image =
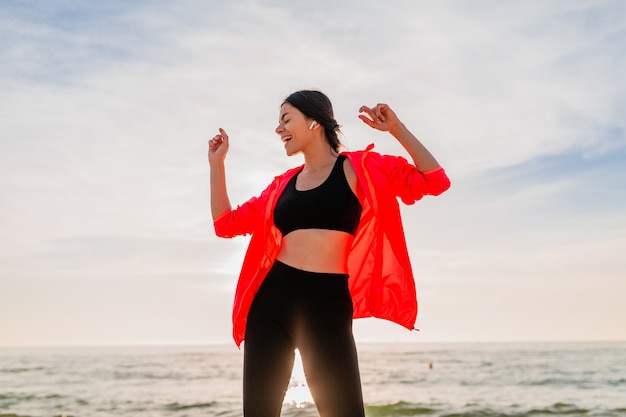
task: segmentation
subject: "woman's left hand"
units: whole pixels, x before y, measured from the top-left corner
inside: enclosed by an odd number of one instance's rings
[[[376,107],[370,108],[366,106],[362,106],[359,110],[360,113],[358,117],[369,126],[380,131],[389,131],[401,124],[400,121],[394,111],[386,104],[380,103],[375,106]]]

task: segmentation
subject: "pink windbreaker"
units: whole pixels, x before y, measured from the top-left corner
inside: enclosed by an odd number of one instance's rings
[[[450,182],[442,167],[422,174],[404,158],[371,152],[373,145],[369,145],[364,151],[343,152],[349,159],[355,171],[360,189],[358,194],[363,209],[360,222],[348,259],[349,286],[354,306],[354,318],[375,317],[389,320],[412,330],[417,316],[417,303],[415,285],[401,220],[398,197],[406,204],[412,204],[426,195],[439,195],[449,188]],[[237,284],[233,309],[233,337],[238,347],[244,339],[247,317],[252,302],[261,284],[279,253],[282,235],[274,224],[273,218],[274,208],[278,199],[289,180],[302,169],[302,165],[278,176],[258,197],[254,197],[235,209],[224,214],[214,221],[215,233],[221,237],[229,238],[239,235],[252,234]]]

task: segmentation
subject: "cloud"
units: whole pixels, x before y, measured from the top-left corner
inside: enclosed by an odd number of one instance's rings
[[[252,1],[223,3],[186,1],[85,4],[57,0],[46,3],[3,2],[0,29],[0,114],[0,184],[4,192],[0,209],[0,259],[3,275],[35,282],[43,277],[60,282],[65,274],[68,293],[90,293],[74,279],[91,274],[122,288],[127,277],[139,286],[166,276],[190,278],[183,286],[188,292],[204,275],[222,291],[232,290],[247,240],[222,241],[212,236],[205,143],[220,126],[230,133],[232,146],[227,161],[227,180],[233,206],[262,191],[275,175],[303,161],[300,157],[287,158],[274,130],[281,100],[296,88],[320,88],[330,95],[348,147],[359,150],[374,141],[379,152],[405,154],[387,134],[372,131],[356,118],[359,105],[388,102],[445,167],[454,185],[445,195],[402,209],[419,278],[417,283],[435,298],[424,303],[447,305],[458,295],[446,293],[445,285],[490,286],[500,273],[510,286],[525,272],[556,282],[574,274],[578,285],[597,271],[612,281],[622,264],[615,248],[623,247],[623,161],[626,142],[624,121],[626,85],[624,4],[614,1],[530,2],[511,4],[489,1],[428,3],[397,0],[386,2],[318,2]],[[17,279],[0,278],[0,285],[27,294]]]

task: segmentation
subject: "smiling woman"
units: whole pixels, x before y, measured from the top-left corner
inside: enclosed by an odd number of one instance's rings
[[[409,205],[426,195],[439,195],[449,187],[449,179],[433,156],[400,121],[388,105],[361,106],[359,118],[370,127],[391,133],[412,157],[414,166],[401,157],[382,155],[371,151],[343,152],[337,135],[338,129],[330,100],[320,91],[305,90],[292,93],[282,102],[276,132],[283,141],[287,155],[303,154],[305,165],[290,170],[278,177],[265,191],[233,210],[226,189],[224,161],[229,145],[229,137],[223,129],[208,143],[211,180],[211,206],[216,234],[222,237],[253,234],[238,282],[233,313],[235,342],[239,345],[244,339],[244,416],[279,416],[284,401],[296,401],[304,386],[297,382],[288,390],[296,349],[301,353],[304,374],[320,416],[364,417],[364,411],[357,354],[352,331],[352,318],[375,316],[393,321],[409,329],[413,328],[417,312],[415,286],[401,222],[397,197]]]

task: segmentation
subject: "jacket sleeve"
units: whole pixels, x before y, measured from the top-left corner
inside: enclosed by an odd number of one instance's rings
[[[382,157],[382,164],[392,190],[395,195],[399,197],[406,204],[412,204],[426,195],[438,196],[450,187],[450,181],[442,167],[426,172],[421,172],[412,164],[410,164],[404,157],[386,155]]]
[[[266,205],[273,184],[265,189],[259,197],[253,197],[236,208],[223,214],[214,221],[214,228],[217,236],[225,238],[231,238],[240,235],[252,234],[254,230],[256,223],[260,219]]]

